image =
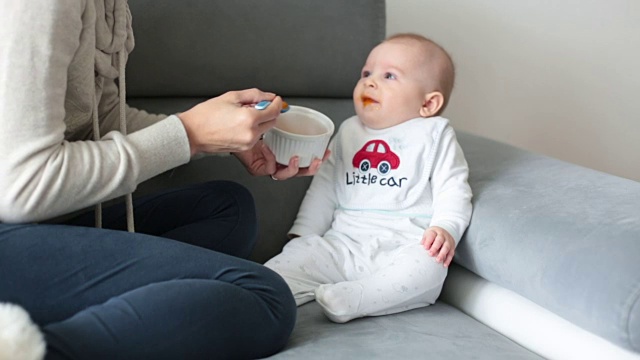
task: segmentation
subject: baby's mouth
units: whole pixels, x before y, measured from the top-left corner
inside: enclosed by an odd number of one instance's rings
[[[364,107],[366,107],[370,105],[378,104],[378,102],[372,98],[367,96],[361,96],[361,100],[363,104]]]

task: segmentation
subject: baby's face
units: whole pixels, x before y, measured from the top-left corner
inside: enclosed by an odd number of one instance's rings
[[[420,110],[425,103],[425,98],[428,92],[429,78],[429,69],[424,59],[423,48],[411,42],[390,40],[385,42],[372,49],[362,70],[361,77],[354,89],[353,96],[356,113],[366,126],[375,129],[384,129],[420,116]]]

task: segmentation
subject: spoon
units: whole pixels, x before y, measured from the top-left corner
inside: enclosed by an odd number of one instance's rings
[[[265,100],[263,101],[261,101],[255,105],[254,106],[255,109],[259,110],[263,110],[271,104],[271,101]],[[284,101],[282,103],[282,108],[280,112],[283,113],[287,112],[290,109],[288,103]]]

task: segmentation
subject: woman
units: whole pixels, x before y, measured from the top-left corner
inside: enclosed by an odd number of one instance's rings
[[[274,94],[255,89],[228,93],[204,102],[181,114],[168,116],[153,115],[126,106],[124,70],[128,53],[134,48],[127,0],[35,0],[27,2],[12,1],[0,15],[0,294],[0,302],[19,305],[0,307],[0,333],[3,313],[23,315],[22,307],[40,328],[45,345],[28,345],[27,358],[70,359],[256,358],[270,355],[284,347],[295,321],[295,304],[285,283],[271,270],[242,258],[248,258],[256,238],[256,218],[253,200],[247,190],[232,182],[209,182],[132,200],[129,194],[124,204],[87,211],[82,210],[133,191],[140,182],[182,164],[201,153],[233,153],[253,175],[269,175],[279,180],[316,173],[321,161],[317,159],[308,169],[299,169],[295,157],[287,167],[277,167],[274,156],[258,139],[273,126],[283,101]],[[16,358],[10,347],[0,343],[0,357]],[[249,106],[264,99],[273,103],[261,112]],[[25,335],[8,345],[15,345],[31,337]]]

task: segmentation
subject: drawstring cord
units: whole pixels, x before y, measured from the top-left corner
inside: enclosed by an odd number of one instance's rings
[[[119,82],[119,125],[120,131],[123,135],[127,135],[126,110],[126,88],[125,65],[125,54],[122,50],[118,52]],[[133,208],[132,194],[130,193],[125,196],[127,227],[128,232],[135,232],[135,226]],[[100,135],[97,98],[94,93],[93,129],[93,134],[96,141],[100,139]],[[96,228],[102,228],[102,204],[98,203],[95,207],[95,224]]]
[[[100,139],[100,133],[98,113],[98,107],[97,98],[94,92],[94,98],[93,121],[93,137],[96,142]],[[102,205],[103,204],[99,203],[95,205],[95,228],[102,228]]]
[[[126,108],[126,87],[125,64],[125,50],[118,51],[119,59],[118,57],[119,73],[119,99],[120,131],[123,135],[127,135]],[[125,197],[126,208],[127,230],[130,232],[135,232],[134,215],[133,210],[132,193],[128,193]]]

